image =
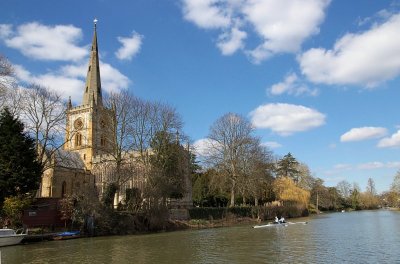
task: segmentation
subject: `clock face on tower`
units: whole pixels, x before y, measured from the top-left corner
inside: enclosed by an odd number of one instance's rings
[[[75,120],[74,123],[74,128],[78,130],[82,129],[83,127],[83,122],[82,118],[79,118]]]

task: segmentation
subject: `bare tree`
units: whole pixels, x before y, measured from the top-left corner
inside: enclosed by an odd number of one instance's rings
[[[15,84],[13,76],[14,76],[14,70],[10,62],[4,56],[0,54],[0,98],[6,91],[7,90]]]
[[[367,183],[366,192],[371,195],[376,195],[376,191],[375,184],[374,180],[371,178],[369,178]]]
[[[21,98],[22,98],[20,89],[17,88],[17,84],[16,82],[14,69],[11,63],[4,56],[0,54],[0,109],[6,106],[12,115],[20,116],[21,104]]]
[[[337,187],[337,191],[338,190],[342,197],[346,199],[350,197],[351,193],[351,188],[352,188],[350,183],[344,180],[338,183],[336,189]]]
[[[161,132],[166,132],[171,134],[176,132],[180,132],[183,124],[180,116],[177,112],[175,108],[167,104],[157,102],[153,104],[154,117],[153,122],[153,132],[152,134],[153,138],[156,133]]]
[[[129,132],[131,135],[133,142],[133,149],[140,154],[140,160],[144,165],[148,165],[148,159],[150,144],[158,132],[174,133],[179,132],[180,138],[184,135],[181,131],[182,127],[182,122],[181,118],[174,108],[168,105],[156,102],[156,103],[145,101],[135,97],[132,109],[132,115],[133,121],[129,128]]]
[[[395,176],[394,177],[391,187],[391,191],[396,192],[398,194],[400,194],[400,170],[398,171],[397,171]]]
[[[221,174],[225,176],[229,184],[230,194],[230,206],[235,206],[235,193],[238,188],[237,184],[243,170],[242,163],[243,155],[247,150],[249,145],[253,143],[253,139],[252,135],[253,129],[249,121],[238,114],[228,113],[220,118],[211,126],[209,135],[210,143],[210,148],[208,157],[205,158],[207,162],[222,172]]]
[[[62,146],[65,142],[63,137],[65,132],[65,105],[60,95],[40,85],[32,84],[28,89],[24,89],[22,110],[21,116],[26,126],[27,131],[34,138],[37,150],[39,162],[41,161],[45,170],[53,166],[51,159]]]
[[[266,147],[261,145],[260,139],[255,137],[251,139],[250,143],[243,147],[243,151],[241,155],[241,177],[239,177],[238,182],[243,199],[243,204],[246,204],[246,197],[253,197],[256,207],[260,198],[266,198],[265,191],[272,181],[273,167],[272,154]]]
[[[122,186],[133,177],[134,172],[134,168],[132,167],[131,156],[133,148],[133,138],[129,132],[130,128],[134,122],[134,114],[133,109],[135,102],[135,98],[126,91],[119,93],[111,93],[105,100],[106,109],[104,113],[109,115],[110,123],[106,128],[108,136],[108,146],[110,147],[104,149],[107,155],[100,162],[99,166],[102,166],[101,163],[108,163],[108,172],[107,177],[104,179],[107,184],[115,184],[117,188],[115,196],[115,204],[119,202],[120,191]]]
[[[94,165],[94,170],[97,175],[101,175],[101,181],[106,184],[112,184],[117,186],[115,196],[114,204],[118,203],[128,183],[130,183],[129,188],[136,187],[132,182],[139,182],[143,185],[144,180],[138,179],[147,177],[150,170],[150,157],[152,153],[150,145],[155,136],[159,132],[164,130],[167,134],[181,130],[182,122],[175,109],[166,104],[148,102],[133,96],[129,92],[125,91],[120,93],[112,93],[105,99],[104,104],[110,116],[110,125],[106,128],[110,148],[103,149],[107,155],[103,155],[101,160]],[[141,192],[145,188],[141,185]]]
[[[140,156],[140,160],[143,165],[147,165],[148,161],[148,151],[153,134],[153,130],[152,126],[154,117],[154,109],[151,103],[135,97],[135,101],[133,105],[132,112],[133,117],[134,121],[129,128],[130,129],[129,133],[131,134],[133,143],[133,149],[138,152]]]
[[[315,179],[312,175],[310,170],[308,166],[304,163],[300,163],[300,161],[297,167],[298,174],[298,180],[297,185],[301,188],[309,191],[310,190],[312,189]]]

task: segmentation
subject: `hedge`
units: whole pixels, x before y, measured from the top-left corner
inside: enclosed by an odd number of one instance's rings
[[[272,219],[276,216],[280,217],[283,216],[287,218],[291,218],[304,216],[308,216],[308,211],[304,208],[299,206],[293,205],[288,205],[284,206],[277,206],[239,207],[196,207],[189,209],[189,214],[191,219],[221,219],[226,218],[229,213],[238,217],[243,217],[258,218],[262,220],[267,220]]]

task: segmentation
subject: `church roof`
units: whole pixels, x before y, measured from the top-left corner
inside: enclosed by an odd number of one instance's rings
[[[97,21],[95,18],[94,25],[94,33],[92,42],[90,58],[89,62],[88,69],[84,91],[82,105],[88,105],[93,102],[98,105],[102,105],[102,100],[101,81],[100,77],[99,58],[98,54],[97,33],[97,27],[96,25]]]
[[[85,169],[85,165],[82,159],[79,154],[80,153],[60,149],[55,152],[55,162],[56,166],[74,169]]]

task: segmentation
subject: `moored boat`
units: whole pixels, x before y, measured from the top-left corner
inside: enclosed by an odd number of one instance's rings
[[[16,231],[12,229],[0,229],[0,246],[6,246],[19,244],[23,239],[26,235],[27,234],[21,233],[23,232],[21,228],[21,232],[18,232],[19,230]]]
[[[80,231],[65,231],[67,232],[58,233],[53,236],[53,239],[56,240],[64,240],[78,238],[80,237]]]

